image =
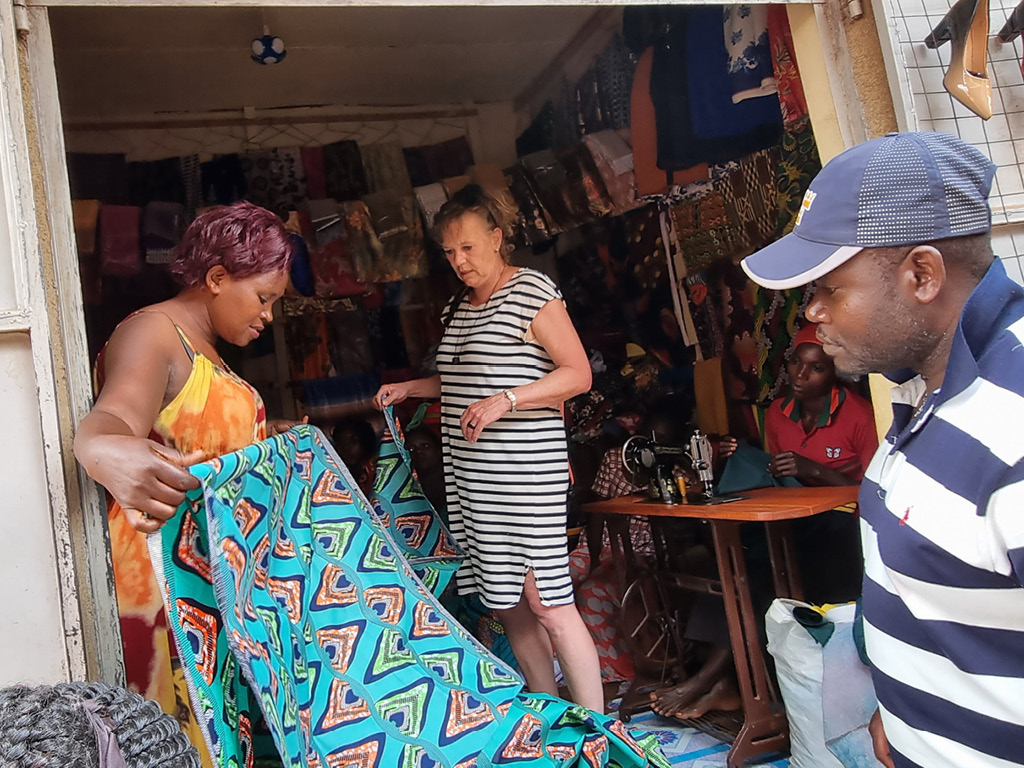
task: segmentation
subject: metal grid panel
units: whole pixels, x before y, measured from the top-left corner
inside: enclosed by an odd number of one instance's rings
[[[899,57],[907,69],[916,129],[942,131],[956,135],[986,153],[998,167],[991,197],[994,224],[1024,221],[1024,177],[1021,166],[1024,155],[1024,77],[1021,72],[1022,37],[1008,44],[1000,41],[997,34],[1017,4],[1017,0],[991,0],[988,52],[988,73],[993,85],[993,117],[985,122],[945,92],[942,81],[951,56],[951,45],[947,43],[937,50],[928,49],[923,41],[953,5],[953,0],[887,0],[887,13]]]

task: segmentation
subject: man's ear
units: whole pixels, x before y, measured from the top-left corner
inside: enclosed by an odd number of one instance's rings
[[[208,270],[205,277],[205,284],[208,290],[215,296],[221,292],[225,281],[228,277],[229,273],[223,265],[215,265]]]
[[[911,250],[900,265],[898,271],[898,281],[916,301],[925,304],[930,304],[939,296],[947,280],[947,273],[944,259],[940,251],[929,245],[920,245]]]

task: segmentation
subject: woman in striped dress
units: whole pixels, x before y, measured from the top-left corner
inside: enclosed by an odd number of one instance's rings
[[[566,503],[569,484],[566,436],[559,408],[565,400],[590,389],[591,377],[588,359],[554,283],[540,272],[510,266],[498,205],[479,187],[472,185],[461,190],[438,212],[433,228],[448,260],[464,285],[444,311],[445,333],[437,354],[437,376],[382,386],[375,399],[379,408],[411,398],[441,398],[445,478],[451,531],[469,557],[456,576],[459,594],[478,592],[485,605],[497,610],[531,691],[557,695],[551,653],[552,644],[574,701],[596,711],[604,709],[599,664],[594,643],[576,608],[568,565],[566,534]]]

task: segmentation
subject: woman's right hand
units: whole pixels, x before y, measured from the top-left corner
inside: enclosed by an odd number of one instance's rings
[[[203,460],[204,456],[200,450],[187,455],[146,438],[122,435],[104,435],[96,438],[91,453],[103,457],[102,462],[91,468],[90,475],[104,486],[123,509],[130,525],[139,532],[150,533],[157,530],[173,516],[189,491],[199,487],[199,480],[185,468]]]
[[[379,410],[383,411],[385,407],[399,404],[410,396],[412,385],[411,381],[402,382],[382,385],[376,394],[373,399],[373,405]]]

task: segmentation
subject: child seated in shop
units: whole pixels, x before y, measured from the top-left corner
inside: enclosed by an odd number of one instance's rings
[[[802,485],[820,486],[858,485],[878,445],[870,404],[838,380],[833,360],[826,354],[813,324],[804,326],[795,337],[787,359],[788,393],[772,402],[766,416],[765,429],[770,458],[766,470],[777,479],[794,478]],[[846,511],[834,510],[791,523],[793,540],[808,603],[850,602],[858,597],[862,573],[858,518]],[[652,707],[656,713],[685,721],[700,718],[710,711],[738,709],[741,704],[722,606],[709,605],[704,601],[695,605],[686,632],[687,639],[707,642],[712,648],[702,668],[687,680],[652,693]],[[744,535],[749,571],[765,571],[768,554],[764,538]],[[772,596],[759,594],[757,587],[767,580],[751,575],[757,613],[765,611]]]
[[[426,426],[421,425],[409,429],[405,435],[405,445],[409,453],[420,484],[424,494],[444,523],[448,525],[447,503],[444,480],[441,440],[437,432]]]
[[[371,495],[374,483],[376,463],[379,447],[379,440],[376,431],[370,423],[364,419],[350,417],[337,421],[331,433],[331,441],[338,454],[355,479],[359,486],[367,496]]]

